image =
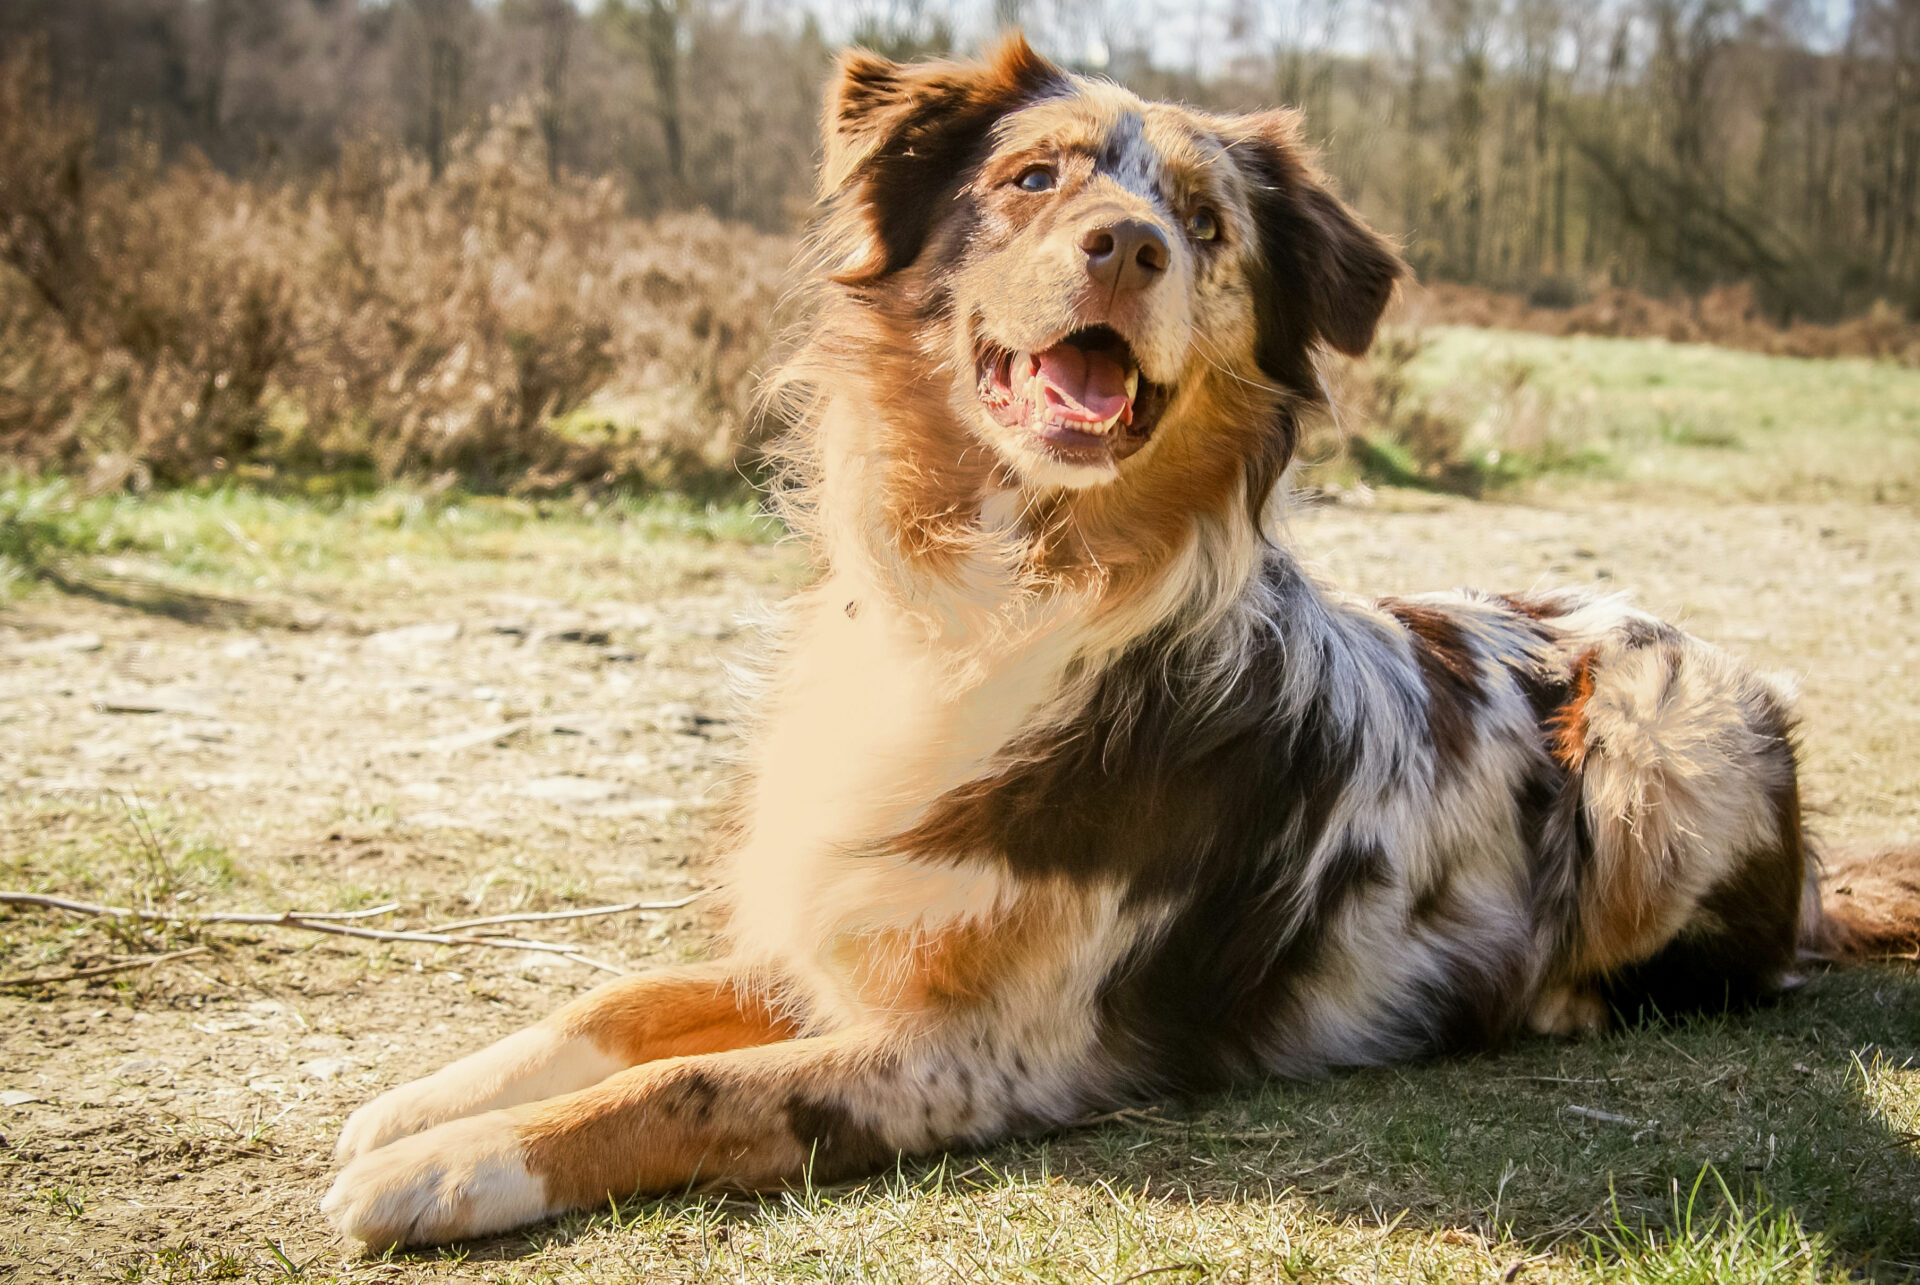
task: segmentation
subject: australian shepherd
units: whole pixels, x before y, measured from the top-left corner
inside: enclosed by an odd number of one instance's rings
[[[471,1238],[639,1192],[771,1186],[872,1172],[902,1154],[976,1146],[1154,1095],[1489,1046],[1522,1031],[1576,1035],[1634,1015],[1750,1003],[1790,983],[1798,958],[1911,941],[1912,918],[1823,910],[1802,827],[1789,700],[1761,674],[1616,597],[1573,591],[1356,600],[1318,582],[1278,538],[1274,509],[1302,417],[1323,404],[1320,350],[1364,354],[1405,267],[1329,189],[1289,112],[1213,116],[1062,71],[1015,38],[985,62],[900,65],[860,52],[844,57],[828,96],[821,222],[811,243],[812,329],[777,381],[798,406],[786,516],[813,543],[819,578],[792,603],[772,653],[728,848],[728,942],[716,963],[659,970],[602,985],[542,1022],[364,1105],[345,1124],[326,1212],[347,1235],[375,1247]]]

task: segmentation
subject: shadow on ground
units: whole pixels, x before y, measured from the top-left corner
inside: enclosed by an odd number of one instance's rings
[[[1910,1280],[1920,1268],[1920,968],[1890,964],[1822,975],[1779,1004],[1745,1016],[1661,1023],[1582,1043],[1532,1039],[1502,1053],[1349,1073],[1310,1083],[1283,1083],[1127,1114],[1106,1123],[943,1161],[947,1185],[1064,1183],[1130,1198],[1199,1205],[1298,1199],[1326,1219],[1451,1232],[1543,1250],[1619,1225],[1660,1235],[1678,1230],[1698,1182],[1697,1221],[1719,1213],[1729,1193],[1741,1210],[1790,1214],[1808,1231],[1822,1234],[1843,1269],[1877,1280]],[[660,1201],[655,1215],[737,1227],[795,1216],[777,1201],[729,1202],[717,1213],[708,1199]],[[471,1245],[468,1261],[522,1258],[552,1242],[515,1237]],[[900,1175],[838,1192],[836,1198],[856,1207],[891,1183],[924,1182],[932,1169],[909,1167]],[[560,1225],[563,1241],[605,1221],[599,1214]]]

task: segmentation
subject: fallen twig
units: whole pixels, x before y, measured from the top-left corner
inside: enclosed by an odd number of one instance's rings
[[[1635,1127],[1645,1127],[1648,1123],[1613,1113],[1577,1105],[1568,1105],[1565,1109],[1568,1114],[1598,1122]]]
[[[1262,1130],[1226,1131],[1210,1129],[1200,1122],[1171,1119],[1140,1108],[1124,1108],[1115,1111],[1083,1118],[1073,1122],[1073,1127],[1080,1128],[1113,1123],[1131,1125],[1151,1131],[1187,1133],[1207,1140],[1238,1143],[1280,1142],[1296,1136],[1293,1130],[1285,1128]]]
[[[1185,1262],[1160,1266],[1141,1270],[1119,1279],[1113,1285],[1123,1285],[1150,1277],[1175,1272],[1192,1272],[1207,1273],[1211,1270],[1204,1264],[1196,1262]]]
[[[512,913],[434,925],[429,931],[442,933],[460,931],[498,924],[565,920],[624,913],[667,910],[685,907],[703,894],[696,892],[676,900],[659,902],[632,902],[560,911]]]
[[[475,946],[554,954],[602,971],[622,975],[626,971],[579,953],[575,946],[517,938],[466,936],[449,933],[372,929],[340,921],[344,918],[386,913],[385,907],[363,912],[311,912],[287,911],[278,913],[190,912],[171,913],[100,905],[44,895],[0,890],[0,904],[39,906],[85,916],[117,918],[160,923],[217,923],[289,928],[380,941],[409,942],[447,946]]]
[[[133,970],[149,968],[162,963],[207,952],[207,946],[196,946],[175,951],[109,964],[52,974],[25,974],[0,978],[0,988],[22,987],[94,978]]]
[[[101,905],[47,895],[0,890],[0,904],[19,904],[62,910],[87,916],[125,918],[154,922],[181,923],[226,923],[270,925],[315,921],[333,922],[359,919],[389,914],[398,909],[398,903],[390,903],[365,910],[344,912],[333,911],[233,912],[165,912]]]

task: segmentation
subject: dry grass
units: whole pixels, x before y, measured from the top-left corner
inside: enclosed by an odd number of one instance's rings
[[[87,475],[94,490],[231,475],[330,479],[449,478],[483,489],[541,493],[582,483],[725,490],[758,441],[750,402],[790,248],[788,242],[691,214],[644,221],[624,216],[612,183],[548,174],[531,118],[509,115],[461,143],[437,182],[418,159],[370,146],[351,150],[335,171],[313,184],[272,187],[236,182],[193,160],[164,169],[141,147],[111,172],[93,166],[88,124],[50,102],[30,60],[17,54],[0,72],[0,450],[33,466]]]

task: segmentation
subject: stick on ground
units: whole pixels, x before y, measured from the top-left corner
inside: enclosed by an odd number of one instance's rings
[[[196,946],[121,962],[50,974],[25,974],[0,978],[0,988],[16,988],[94,978],[133,970],[150,968],[162,963],[204,953],[209,949],[205,946]]]
[[[683,908],[703,894],[696,892],[676,900],[659,902],[632,902],[560,911],[514,913],[457,921],[435,925],[429,931],[440,933],[455,932],[486,926],[510,923],[555,921],[633,912],[657,911]]]
[[[480,937],[448,933],[374,929],[340,921],[388,911],[386,906],[363,912],[316,912],[288,911],[276,913],[214,912],[164,912],[101,905],[39,894],[0,890],[0,903],[60,910],[77,915],[176,924],[237,924],[295,929],[379,941],[408,942],[446,946],[471,946],[557,954],[574,962],[620,976],[626,971],[584,955],[571,945],[508,937]]]

